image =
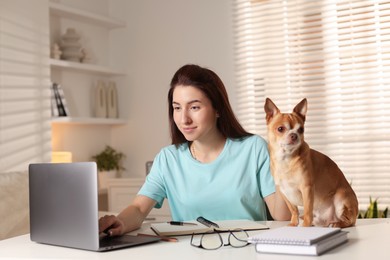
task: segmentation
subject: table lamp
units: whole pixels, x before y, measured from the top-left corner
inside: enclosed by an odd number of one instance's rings
[[[72,161],[72,153],[67,151],[53,151],[52,154],[52,163],[71,163]]]

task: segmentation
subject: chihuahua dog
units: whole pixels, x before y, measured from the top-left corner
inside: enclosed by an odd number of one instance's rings
[[[300,103],[295,106],[292,113],[281,113],[275,104],[267,97],[264,108],[266,113],[266,119],[268,130],[268,142],[270,157],[270,168],[276,185],[278,185],[282,195],[292,215],[289,226],[297,226],[299,223],[299,215],[298,206],[303,206],[303,221],[302,226],[306,226],[349,227],[355,224],[358,213],[358,203],[356,195],[341,171],[335,162],[325,155],[315,150],[311,149],[304,139],[304,125],[306,117],[307,107],[307,100],[303,99]]]

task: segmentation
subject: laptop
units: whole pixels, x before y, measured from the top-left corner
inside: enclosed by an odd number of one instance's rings
[[[99,235],[98,228],[98,179],[97,166],[95,162],[80,162],[78,163],[38,163],[29,165],[29,196],[30,218],[30,239],[35,242],[54,245],[96,251],[105,251],[127,247],[142,245],[154,242],[161,240],[155,237],[134,236],[126,235],[119,237],[111,237]]]

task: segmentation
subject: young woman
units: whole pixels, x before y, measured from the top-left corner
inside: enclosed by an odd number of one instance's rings
[[[193,220],[200,216],[211,220],[240,219],[266,220],[266,203],[272,217],[276,220],[290,220],[290,214],[279,192],[275,187],[269,168],[269,157],[266,142],[261,137],[246,132],[237,120],[231,108],[226,90],[222,81],[213,71],[196,65],[185,65],[176,72],[172,79],[168,95],[169,109],[169,119],[172,141],[172,145],[163,148],[154,160],[152,168],[146,179],[145,183],[132,203],[117,216],[104,216],[99,220],[100,231],[106,231],[110,236],[120,235],[139,228],[153,207],[161,207],[164,199],[168,198],[171,210],[172,219],[178,221]]]

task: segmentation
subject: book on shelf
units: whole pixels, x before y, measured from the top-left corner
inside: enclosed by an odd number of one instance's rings
[[[281,254],[304,255],[320,255],[327,251],[332,249],[348,241],[348,232],[344,231],[339,228],[319,227],[281,227],[257,234],[248,238],[248,242],[255,244],[256,251],[260,253],[274,253]]]
[[[173,225],[169,223],[152,223],[151,226],[152,230],[157,234],[161,236],[177,236],[182,235],[201,234],[215,231],[224,232],[236,230],[256,230],[269,229],[266,225],[261,224],[251,220],[241,219],[239,220],[230,220],[212,221],[220,227],[209,226],[208,227],[206,223],[202,223],[198,221],[186,221],[186,223],[191,223],[194,225]]]
[[[52,83],[51,94],[51,106],[52,116],[55,117],[62,117],[69,116],[69,113],[64,93],[62,88],[61,85],[60,85],[56,83]]]

